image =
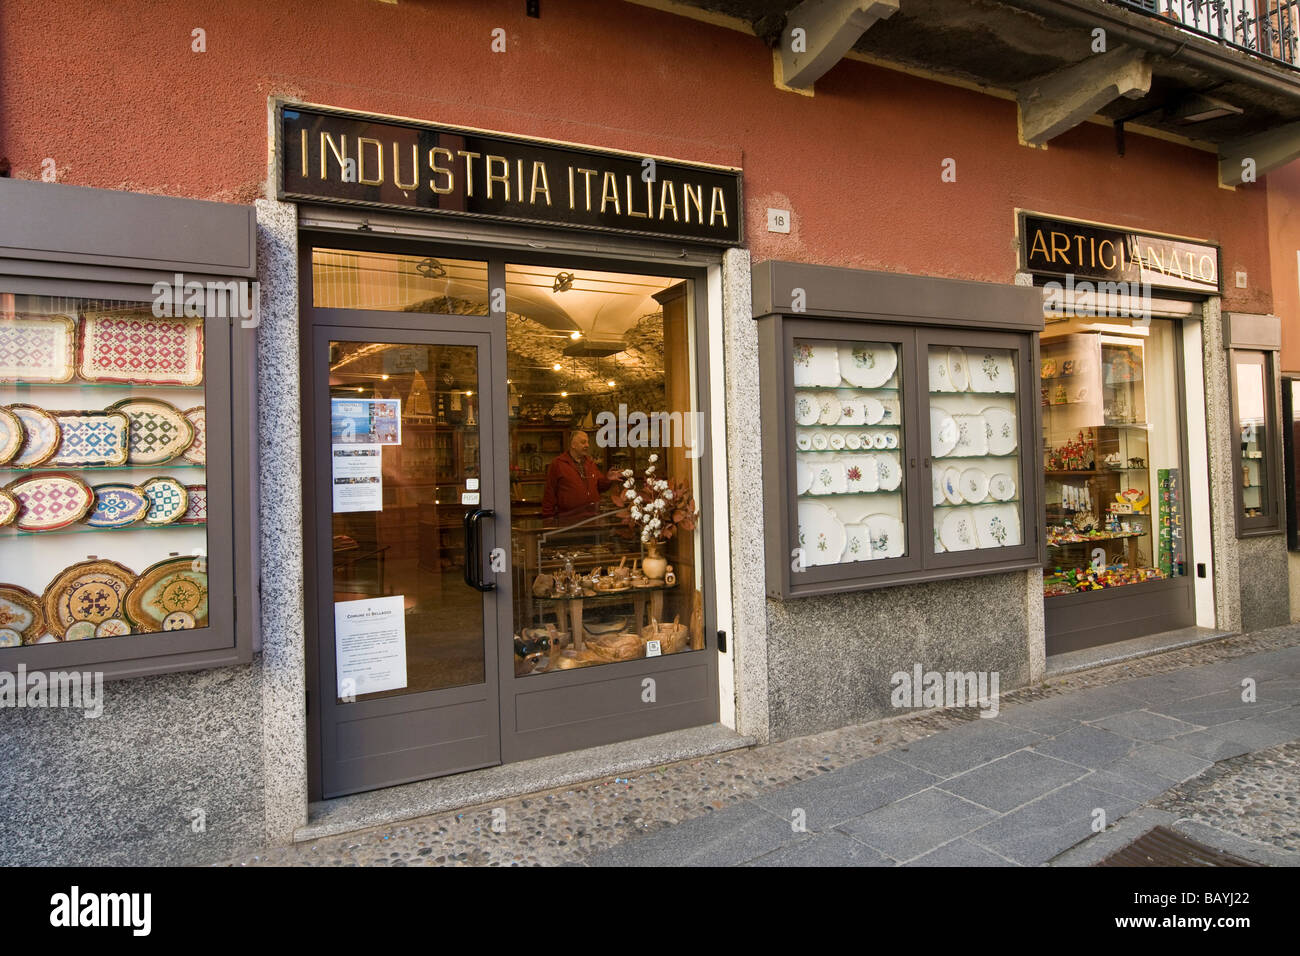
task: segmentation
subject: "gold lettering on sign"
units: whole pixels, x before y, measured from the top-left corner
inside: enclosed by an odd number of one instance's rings
[[[538,192],[544,193],[547,207],[552,205],[545,163],[536,159],[533,163],[531,188],[529,203],[536,205]],[[570,197],[570,208],[573,208],[572,193],[572,184],[571,182]]]
[[[1070,264],[1068,256],[1069,246],[1069,238],[1066,234],[1053,231],[1051,233],[1052,243],[1051,241],[1052,251],[1050,261],[1055,262],[1058,250],[1057,241],[1058,236],[1062,241],[1062,245],[1060,251],[1062,259],[1067,265]]]
[[[1035,229],[1034,237],[1029,254],[1031,258],[1036,254],[1040,254],[1050,261],[1050,257],[1047,248],[1041,229]]]
[[[365,185],[375,186],[384,184],[384,169],[382,145],[378,140],[362,137],[358,137],[358,182]],[[366,144],[374,145],[377,157],[378,180],[367,178],[365,160]]]
[[[592,169],[578,168],[578,172],[582,174],[584,179],[585,193],[585,210],[589,212],[592,210],[591,199],[591,177],[596,175],[597,171]]]
[[[679,221],[678,209],[674,185],[671,180],[663,179],[661,187],[659,220],[665,220],[665,210],[671,209],[674,223]]]
[[[487,199],[494,199],[493,188],[494,182],[500,182],[505,188],[505,198],[508,202],[510,198],[510,182],[508,161],[505,157],[489,154],[485,160],[486,167]],[[494,161],[500,164],[502,172],[494,174],[493,169]]]
[[[1163,260],[1154,247],[1148,243],[1146,267],[1153,268],[1162,273],[1166,271]]]
[[[523,181],[522,158],[516,158],[516,202],[523,202]]]
[[[728,225],[725,204],[725,196],[721,187],[715,186],[712,191],[709,226],[713,227],[715,220],[715,216],[720,216],[722,224],[725,228]]]
[[[568,168],[568,180],[569,210],[575,210],[575,193],[574,168],[570,165]]]
[[[600,212],[603,215],[611,199],[615,214],[621,212],[615,177],[612,172],[606,171],[603,177],[602,194]]]
[[[305,128],[300,131],[301,163],[301,174],[304,179],[308,177],[309,173],[308,166],[309,159],[308,154],[308,134]]]
[[[1085,236],[1079,233],[1076,237],[1076,242],[1077,254],[1076,263],[1081,267],[1085,265],[1083,247]]]
[[[1214,257],[1207,254],[1202,254],[1200,261],[1201,278],[1208,282],[1216,282],[1215,271],[1216,266]]]
[[[697,222],[703,226],[703,204],[702,189],[701,185],[688,183],[683,185],[684,195],[684,220],[688,225],[691,220],[690,212],[692,204],[695,206]]]
[[[473,188],[473,160],[482,156],[476,152],[457,150],[457,156],[464,157],[466,170],[466,197],[473,197],[474,193]]]
[[[401,181],[399,153],[399,143],[393,142],[392,147],[394,182],[398,188],[407,191],[416,189],[418,185],[419,174],[418,169],[418,144],[411,143],[412,163],[412,181],[408,184]]]
[[[449,164],[453,162],[455,157],[451,150],[443,147],[431,147],[428,153],[428,165],[435,176],[439,174],[446,176],[446,182],[445,186],[440,187],[434,179],[430,179],[429,186],[434,193],[442,195],[453,192],[455,184],[454,174],[451,169],[442,167],[437,164],[437,158],[441,154]]]
[[[1105,239],[1098,244],[1097,251],[1098,260],[1103,267],[1108,270],[1114,270],[1117,265],[1113,240]],[[1108,264],[1104,257],[1104,251],[1107,246],[1111,246],[1110,261]]]
[[[341,176],[344,169],[347,150],[347,134],[340,134],[341,146],[335,143],[333,137],[328,133],[322,131],[320,135],[321,149],[320,176],[322,180],[327,180],[327,162],[326,147],[333,153],[338,164]]]
[[[626,191],[627,213],[630,217],[641,218],[648,218],[648,212],[639,212],[635,210],[632,195],[632,178],[630,174],[625,175]]]

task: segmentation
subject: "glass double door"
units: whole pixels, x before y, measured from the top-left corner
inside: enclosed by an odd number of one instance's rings
[[[508,526],[508,504],[488,450],[501,417],[491,397],[495,344],[503,354],[504,323],[480,316],[469,331],[462,317],[323,309],[315,312],[311,336],[309,442],[316,473],[305,476],[312,492],[307,514],[314,523],[316,688],[322,797],[334,796],[497,764],[501,761],[498,666],[501,592],[494,578],[506,567],[497,540]]]

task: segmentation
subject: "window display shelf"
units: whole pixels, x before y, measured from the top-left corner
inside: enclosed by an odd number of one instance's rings
[[[156,465],[131,464],[118,466],[40,466],[29,468],[16,467],[9,465],[0,465],[0,472],[29,473],[54,472],[85,472],[100,473],[128,471],[146,471],[159,474],[175,470],[202,471],[206,469],[207,465],[182,462],[173,462]]]
[[[93,382],[74,379],[70,381],[60,383],[28,382],[5,382],[3,386],[21,391],[37,389],[51,388],[65,390],[89,388],[96,389],[128,389],[151,392],[159,389],[200,392],[206,388],[205,384],[191,385],[144,385],[133,383],[103,382]]]
[[[0,538],[11,537],[44,537],[67,534],[102,533],[110,533],[119,535],[135,531],[162,531],[184,529],[202,529],[206,527],[206,522],[194,522],[185,524],[151,525],[140,524],[117,528],[72,527],[47,531],[22,531],[11,528],[0,529]]]

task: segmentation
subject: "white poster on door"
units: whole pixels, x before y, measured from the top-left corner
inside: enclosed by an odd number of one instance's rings
[[[403,595],[335,603],[336,672],[339,697],[346,699],[365,694],[407,687],[406,645]]]
[[[377,511],[383,511],[382,444],[334,444],[331,448],[333,499],[333,509],[334,513]]]

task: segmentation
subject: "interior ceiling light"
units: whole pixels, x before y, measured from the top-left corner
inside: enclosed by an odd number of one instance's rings
[[[563,350],[563,354],[577,358],[604,358],[626,350],[628,344],[620,337],[584,337],[583,339],[575,341]]]
[[[424,277],[433,279],[445,277],[448,274],[446,268],[436,259],[429,257],[416,264],[415,268],[418,273]]]
[[[555,371],[560,371],[562,367],[561,363],[557,362],[552,365],[552,369]]]
[[[555,275],[553,286],[553,292],[559,293],[568,291],[572,289],[575,278],[574,273],[560,272]]]
[[[569,334],[570,339],[575,340],[581,339],[583,335],[581,331],[577,331],[575,330]]]
[[[1174,115],[1182,124],[1191,124],[1243,113],[1243,109],[1221,100],[1195,93],[1181,102],[1174,111]]]

